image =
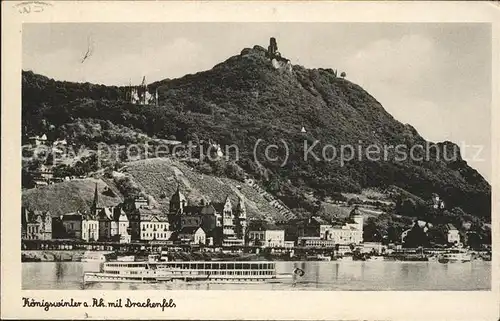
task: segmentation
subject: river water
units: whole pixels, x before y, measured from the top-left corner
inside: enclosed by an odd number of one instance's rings
[[[276,262],[277,273],[291,273],[297,266],[305,271],[305,275],[297,279],[295,283],[281,284],[228,284],[186,283],[162,283],[152,284],[110,283],[86,285],[85,290],[146,290],[161,289],[240,290],[347,290],[375,291],[384,290],[489,290],[491,286],[491,262],[477,261],[463,263],[411,262],[378,261],[368,262],[359,261],[323,262],[307,261],[309,262]],[[22,263],[22,289],[27,290],[68,290],[83,289],[82,278],[84,271],[99,271],[99,263],[65,262],[34,262],[32,263]]]

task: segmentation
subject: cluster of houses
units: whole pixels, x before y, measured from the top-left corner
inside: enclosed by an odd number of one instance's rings
[[[446,233],[446,239],[449,244],[460,245],[461,243],[461,239],[459,231],[453,224],[449,223],[444,226]],[[425,233],[434,226],[431,223],[420,220],[417,220],[412,227],[404,231],[401,235],[401,243],[405,243],[407,237],[410,232],[415,228],[419,228]]]
[[[163,210],[151,205],[146,197],[137,197],[133,203],[122,203],[111,207],[103,206],[96,183],[93,201],[89,211],[70,213],[53,217],[49,211],[22,209],[22,238],[30,240],[74,239],[90,242],[94,241],[127,243],[134,242],[152,242],[180,244],[200,244],[212,246],[254,246],[276,248],[291,248],[295,246],[304,247],[324,248],[341,247],[349,251],[349,247],[361,245],[363,241],[363,217],[357,207],[352,210],[348,218],[341,224],[328,222],[316,215],[306,219],[293,219],[273,224],[260,220],[247,220],[245,201],[241,197],[235,205],[229,196],[222,203],[201,201],[197,204],[190,204],[178,187],[170,199],[168,209]],[[447,240],[449,244],[460,244],[460,232],[453,224],[446,224]],[[418,227],[424,232],[433,227],[430,222],[416,220],[413,227],[403,232],[401,236],[401,243],[405,243],[406,236],[413,228]]]
[[[120,204],[116,206],[108,207],[102,204],[96,183],[93,201],[89,211],[64,214],[58,217],[53,217],[49,211],[44,212],[22,208],[22,238],[43,240],[54,239],[77,239],[85,241],[108,241],[126,243],[134,241],[173,241],[184,244],[200,244],[230,246],[235,245],[244,245],[247,228],[246,206],[242,198],[235,206],[229,197],[222,203],[201,201],[199,205],[189,205],[185,196],[177,189],[170,199],[168,214],[151,205],[146,197],[137,197],[132,205]]]
[[[144,242],[173,242],[177,244],[199,244],[219,246],[241,246],[245,245],[267,247],[319,246],[323,247],[338,244],[360,244],[363,240],[363,220],[361,214],[353,212],[351,222],[343,225],[332,225],[317,217],[301,220],[296,220],[281,224],[271,225],[264,221],[254,221],[248,222],[245,203],[241,197],[235,205],[228,196],[223,203],[201,201],[196,205],[189,204],[179,189],[171,196],[168,211],[163,211],[151,205],[146,197],[137,197],[132,204],[107,207],[102,204],[96,183],[93,201],[89,211],[70,213],[53,217],[49,211],[44,212],[22,208],[22,238],[31,240],[76,239],[88,242],[101,241],[127,243],[135,241]],[[288,239],[284,238],[288,233]]]
[[[349,245],[353,244],[357,245],[363,243],[363,217],[356,207],[350,214],[346,222],[342,224],[328,222],[320,217],[314,216],[307,219],[293,219],[287,222],[278,223],[279,226],[284,226],[286,230],[288,238],[295,240],[298,246],[309,247],[333,247],[337,245]]]
[[[63,155],[66,152],[68,145],[67,139],[61,139],[49,140],[46,134],[30,136],[28,140],[30,148],[34,150],[34,153],[43,153],[50,152],[57,156]],[[64,178],[60,177],[54,177],[53,166],[51,165],[41,164],[38,168],[29,172],[33,178],[34,183],[34,187],[40,187],[69,180],[86,178],[86,175],[74,176],[69,176]]]

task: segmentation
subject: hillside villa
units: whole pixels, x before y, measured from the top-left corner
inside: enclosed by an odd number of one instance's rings
[[[21,235],[23,239],[29,239],[48,240],[52,239],[52,219],[51,215],[49,211],[32,211],[27,209],[23,207],[21,210]]]

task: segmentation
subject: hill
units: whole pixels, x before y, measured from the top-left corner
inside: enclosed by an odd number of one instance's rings
[[[100,198],[105,206],[114,206],[125,200],[121,192],[130,197],[135,193],[147,195],[153,204],[167,212],[171,195],[175,192],[178,186],[190,204],[199,204],[202,198],[208,202],[224,202],[227,196],[236,205],[241,197],[246,204],[248,218],[268,219],[277,221],[285,219],[278,209],[273,206],[270,201],[249,185],[232,179],[206,175],[198,172],[178,161],[164,158],[158,158],[125,163],[126,168],[124,173],[113,172],[111,177],[104,177],[100,179],[79,179],[27,190],[23,192],[22,201],[24,207],[43,210],[50,210],[53,216],[57,216],[78,210],[83,212],[89,210],[94,196],[95,183],[97,183]],[[131,187],[135,188],[135,192],[131,192]]]
[[[23,192],[22,199],[22,205],[30,209],[44,210],[45,211],[50,210],[53,217],[59,216],[63,214],[79,211],[84,212],[89,211],[94,197],[95,185],[97,183],[100,199],[104,206],[112,206],[122,202],[123,196],[117,191],[115,187],[110,187],[102,179],[87,179],[79,179],[27,190]],[[106,191],[110,188],[113,192]]]
[[[286,67],[273,65],[262,47],[249,48],[208,70],[176,79],[169,79],[151,84],[149,90],[159,90],[159,106],[137,106],[125,101],[127,88],[60,82],[29,72],[23,72],[23,125],[25,135],[48,132],[57,137],[66,137],[68,125],[83,120],[103,120],[123,132],[124,126],[137,133],[160,137],[173,137],[184,142],[213,139],[223,146],[236,145],[239,151],[237,164],[295,211],[315,212],[319,208],[304,196],[306,192],[329,194],[344,192],[359,193],[365,188],[384,188],[395,186],[423,199],[429,199],[432,193],[438,193],[450,207],[460,207],[475,216],[490,220],[491,202],[491,187],[478,172],[473,169],[461,158],[458,146],[450,142],[434,143],[425,141],[412,126],[400,123],[387,112],[377,100],[359,86],[346,79],[337,77],[332,69],[307,69],[301,66]],[[397,160],[390,151],[388,160],[374,161],[363,158],[343,162],[338,157],[331,161],[324,160],[304,159],[304,144],[310,145],[319,140],[315,153],[321,156],[321,148],[327,145],[365,148],[370,145],[383,146],[405,146],[408,150],[414,145],[433,146],[429,154],[416,153],[415,157],[427,156],[428,160],[409,159]],[[285,164],[281,166],[286,157],[283,148],[278,152],[278,159],[254,161],[253,150],[258,139],[264,139],[266,144],[287,144],[290,153]],[[453,159],[443,159],[442,155],[449,155],[453,149],[457,153]],[[92,135],[106,142],[108,135]],[[260,157],[264,152],[263,147],[257,150]],[[302,125],[307,129],[306,133],[301,132]],[[128,143],[133,135],[127,135]]]
[[[202,174],[194,170],[181,162],[175,160],[163,158],[143,160],[127,163],[126,174],[130,176],[135,184],[139,186],[141,191],[153,197],[160,207],[166,209],[168,208],[170,198],[178,187],[191,204],[199,204],[202,198],[208,202],[224,202],[227,196],[229,196],[233,204],[237,204],[240,197],[244,200],[247,208],[247,214],[249,218],[268,218],[274,220],[282,220],[283,218],[277,209],[257,191],[247,184],[228,178]]]

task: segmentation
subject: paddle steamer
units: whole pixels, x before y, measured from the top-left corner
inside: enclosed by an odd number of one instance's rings
[[[141,262],[107,262],[102,264],[100,272],[85,272],[83,279],[84,284],[88,283],[113,282],[153,282],[176,281],[201,281],[215,283],[234,283],[271,282],[292,280],[294,277],[304,273],[298,273],[278,274],[276,271],[276,266],[274,262],[262,261],[257,262],[213,261],[194,261],[172,262],[153,261],[149,260]]]

